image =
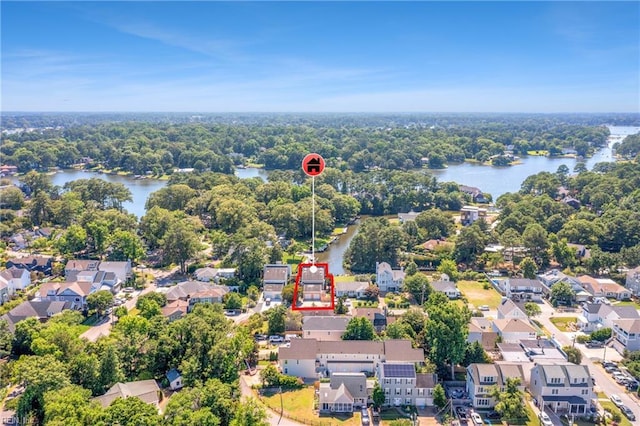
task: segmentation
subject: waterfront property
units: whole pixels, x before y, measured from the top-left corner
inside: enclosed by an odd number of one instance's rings
[[[376,285],[379,287],[380,291],[387,292],[396,292],[402,289],[406,273],[401,269],[394,269],[386,262],[376,262]]]

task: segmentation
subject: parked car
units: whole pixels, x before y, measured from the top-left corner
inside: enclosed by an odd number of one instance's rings
[[[610,394],[610,399],[616,406],[621,407],[623,404],[622,400],[617,395],[613,394],[611,396]]]
[[[362,410],[362,414],[361,419],[362,425],[369,425],[370,423],[369,415],[368,410],[366,407],[363,407]]]
[[[480,415],[478,413],[474,412],[471,413],[471,418],[474,424],[474,425],[479,426],[484,424],[482,419]]]
[[[553,423],[550,418],[545,412],[541,412],[539,417],[542,425],[545,426],[553,426]]]
[[[628,407],[624,405],[622,405],[619,407],[622,412],[629,420],[634,421],[636,420],[636,418],[632,410]]]
[[[481,311],[489,311],[490,309],[491,308],[487,305],[482,305],[477,308]]]
[[[584,345],[588,348],[602,348],[605,346],[604,342],[598,341],[589,341]]]
[[[256,334],[255,336],[255,340],[258,341],[264,341],[268,339],[268,336],[263,334]]]
[[[607,366],[606,368],[605,366],[605,371],[611,374],[615,372],[618,372],[619,370],[617,366]]]
[[[455,408],[456,413],[461,420],[463,420],[467,419],[467,409],[464,407],[459,406]]]
[[[635,391],[638,389],[639,385],[638,381],[634,379],[630,379],[627,383],[626,386],[627,390],[631,391]]]
[[[276,335],[272,335],[270,336],[269,337],[269,342],[272,343],[280,343],[284,342],[284,337],[282,336]]]

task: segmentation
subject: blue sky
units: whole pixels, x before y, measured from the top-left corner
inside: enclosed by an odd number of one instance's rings
[[[640,112],[640,2],[170,2],[0,2],[1,11],[2,111],[71,111],[342,112]]]

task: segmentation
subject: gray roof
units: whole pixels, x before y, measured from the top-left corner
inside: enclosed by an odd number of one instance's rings
[[[336,372],[331,374],[330,381],[330,385],[331,389],[338,389],[342,384],[346,387],[350,395],[355,398],[367,398],[367,390],[366,377],[364,373],[346,373]]]
[[[155,380],[143,380],[141,381],[123,383],[117,383],[110,388],[104,395],[94,398],[97,401],[104,407],[109,406],[116,398],[138,397],[144,402],[150,404],[157,404],[159,400],[158,393],[160,390]]]
[[[454,282],[448,281],[439,280],[431,283],[432,288],[436,291],[443,292],[447,291],[448,290],[457,290],[456,284]]]
[[[167,299],[169,301],[180,299],[186,299],[197,293],[201,293],[205,291],[217,289],[225,292],[229,292],[229,288],[226,286],[220,286],[198,281],[186,281],[180,283],[173,287],[166,293]]]
[[[50,301],[46,300],[42,301],[30,301],[25,301],[1,317],[7,321],[9,326],[9,330],[13,332],[15,328],[15,324],[27,318],[32,317],[38,318],[40,320],[44,320],[63,311],[71,306],[70,302],[58,301]]]
[[[369,287],[369,282],[353,281],[348,282],[336,282],[335,285],[336,291],[357,291],[364,290]]]
[[[313,330],[317,331],[345,331],[348,323],[352,317],[342,316],[309,316],[303,318],[302,331],[309,331]]]
[[[265,281],[274,281],[287,282],[288,280],[290,268],[288,265],[274,264],[264,266],[263,279]]]
[[[386,355],[386,360],[389,362],[403,362],[423,363],[425,360],[424,350],[421,348],[413,348],[410,340],[404,339],[396,339],[392,340],[384,340],[384,351]]]
[[[593,314],[597,314],[603,304],[587,303],[586,302],[583,306],[583,309],[588,313]]]
[[[416,375],[416,388],[420,388],[427,389],[434,388],[437,383],[437,375],[433,373],[429,373],[425,374],[424,373],[420,373]]]
[[[325,274],[325,268],[321,267],[317,267],[317,269],[315,272],[311,272],[310,267],[306,267],[302,269],[301,279],[301,283],[305,284],[308,282],[313,283],[324,282]]]
[[[24,274],[29,272],[25,269],[13,267],[12,267],[11,268],[4,270],[0,273],[1,276],[7,280],[9,280],[17,278],[21,278]]]
[[[384,341],[319,341],[315,339],[292,339],[289,347],[279,347],[279,359],[315,359],[317,355],[332,354],[364,354],[384,356],[388,362],[402,362],[423,363],[425,359],[423,349],[413,349],[409,340],[397,339]]]
[[[542,284],[539,280],[535,279],[519,278],[509,278],[508,281],[511,286],[522,287],[542,288]]]

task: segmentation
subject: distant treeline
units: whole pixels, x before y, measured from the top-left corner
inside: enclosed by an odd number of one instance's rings
[[[4,163],[16,165],[21,173],[34,169],[43,170],[55,166],[64,168],[82,162],[138,174],[151,173],[155,175],[170,174],[176,168],[192,168],[232,174],[234,165],[250,161],[263,164],[266,169],[298,170],[304,154],[315,151],[323,155],[329,166],[358,173],[374,169],[409,170],[425,165],[438,169],[450,162],[458,162],[470,159],[483,162],[512,150],[514,155],[523,155],[532,150],[546,150],[551,155],[561,155],[564,148],[574,151],[581,156],[589,155],[594,149],[605,145],[609,132],[608,127],[569,123],[560,116],[530,116],[522,115],[490,116],[431,116],[420,121],[415,117],[401,115],[393,117],[348,115],[335,117],[329,124],[279,124],[286,116],[274,116],[275,123],[245,124],[240,120],[236,123],[209,123],[131,122],[65,126],[2,135],[0,153]],[[24,127],[33,127],[46,118],[35,115],[31,120],[21,117]],[[295,115],[298,119],[321,120],[314,115],[304,116]],[[77,117],[69,116],[73,124],[81,120]],[[20,119],[10,116],[8,121]]]

